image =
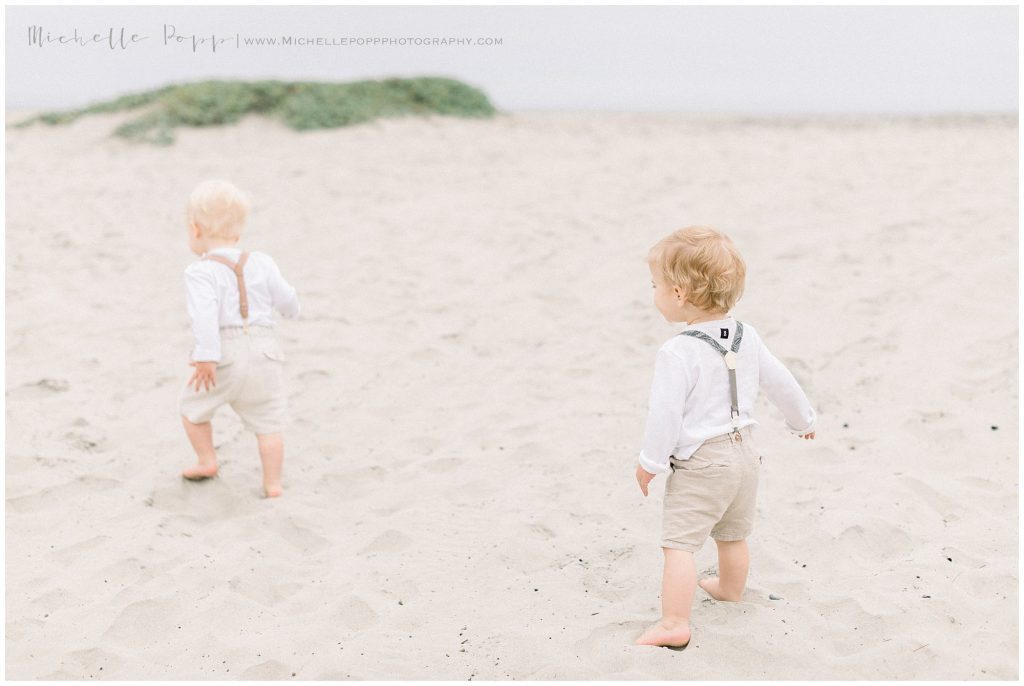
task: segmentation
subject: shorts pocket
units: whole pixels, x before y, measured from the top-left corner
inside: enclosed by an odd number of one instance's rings
[[[264,351],[263,355],[269,359],[275,361],[282,363],[286,361],[283,352],[279,351]]]
[[[712,470],[718,468],[722,468],[727,465],[710,463],[704,463],[690,464],[694,461],[690,459],[685,461],[678,466],[677,467],[678,470],[686,472],[699,472],[707,470]]]
[[[719,468],[728,466],[725,462],[712,457],[696,453],[686,460],[678,461],[675,465],[677,470],[688,472],[697,472]]]

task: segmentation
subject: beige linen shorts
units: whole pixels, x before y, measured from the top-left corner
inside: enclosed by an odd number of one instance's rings
[[[197,393],[194,386],[185,385],[179,396],[179,412],[192,423],[205,423],[210,421],[220,406],[227,404],[237,413],[246,428],[258,434],[268,434],[282,431],[287,415],[287,402],[284,385],[284,357],[272,328],[252,325],[247,332],[240,328],[221,329],[221,358],[216,367],[216,385],[208,390],[202,387]]]
[[[709,535],[719,541],[732,541],[745,539],[751,534],[755,515],[757,486],[762,458],[753,445],[751,426],[740,430],[740,437],[734,440],[729,434],[706,440],[688,460],[670,459],[672,471],[667,480],[664,498],[662,547],[697,553]]]

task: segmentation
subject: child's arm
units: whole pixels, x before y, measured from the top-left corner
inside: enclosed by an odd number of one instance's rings
[[[759,369],[760,385],[768,398],[783,414],[788,429],[799,436],[806,438],[813,438],[816,415],[805,393],[790,371],[772,354],[759,338]]]
[[[191,320],[191,327],[195,343],[190,364],[196,368],[187,385],[194,385],[197,392],[203,385],[207,390],[215,384],[216,363],[220,360],[219,311],[214,280],[210,275],[195,267],[191,267],[185,271],[186,300],[187,310]]]
[[[270,258],[271,274],[268,282],[273,305],[285,318],[296,318],[300,311],[300,307],[296,290],[283,277],[276,263]]]
[[[669,459],[676,445],[682,421],[685,398],[691,383],[685,362],[672,351],[663,349],[658,352],[650,395],[649,408],[644,437],[643,448],[640,454],[637,470],[637,479],[643,493],[647,496],[647,484],[659,473],[669,473]]]
[[[191,327],[195,342],[192,358],[195,362],[209,361],[216,362],[220,360],[219,311],[215,282],[211,275],[199,269],[191,268],[185,271],[186,297],[187,310],[191,320]]]

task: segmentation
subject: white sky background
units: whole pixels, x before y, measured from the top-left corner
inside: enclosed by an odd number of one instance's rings
[[[523,6],[396,7],[150,6],[6,6],[6,106],[11,109],[72,107],[170,83],[211,78],[315,80],[347,80],[393,76],[440,75],[457,78],[484,89],[499,109],[579,109],[758,113],[909,112],[1017,111],[1018,104],[1018,7],[659,6],[549,7]],[[328,40],[361,37],[495,37],[504,40],[500,46],[247,46],[221,45],[214,54],[208,45],[193,53],[191,44],[164,45],[164,24],[173,24],[179,34],[225,37],[321,37]],[[30,24],[54,35],[106,33],[112,27],[148,37],[122,51],[97,44],[28,46]]]

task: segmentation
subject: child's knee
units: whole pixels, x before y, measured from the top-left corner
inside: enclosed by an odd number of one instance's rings
[[[211,424],[211,420],[199,421],[193,421],[186,415],[182,414],[181,417],[182,422],[185,427],[199,427],[206,426]]]
[[[736,538],[726,537],[722,539],[715,538],[716,545],[720,548],[736,548],[746,544],[746,538]]]
[[[673,547],[663,546],[662,548],[664,556],[668,559],[677,559],[692,558],[695,552],[686,547]]]

